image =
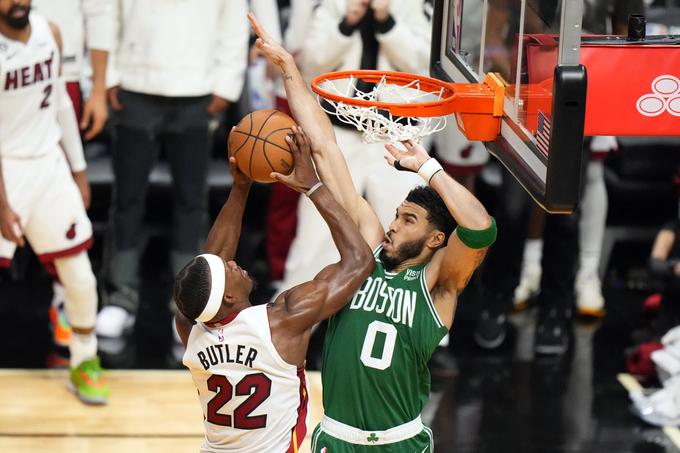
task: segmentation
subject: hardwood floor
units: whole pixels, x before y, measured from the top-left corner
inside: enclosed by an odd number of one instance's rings
[[[198,451],[203,437],[202,415],[196,396],[195,388],[187,371],[134,370],[128,371],[109,371],[106,376],[111,386],[112,396],[107,406],[87,406],[80,403],[66,388],[67,372],[55,370],[1,370],[0,375],[0,435],[0,451],[25,452],[153,452],[179,453]],[[321,414],[321,388],[319,372],[308,372],[307,377],[310,396],[310,407],[308,420],[309,432],[302,452],[309,452],[309,437]]]

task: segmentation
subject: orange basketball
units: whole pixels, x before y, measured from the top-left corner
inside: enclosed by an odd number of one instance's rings
[[[254,181],[266,183],[274,182],[269,173],[274,172],[288,174],[292,171],[294,164],[294,159],[291,151],[285,139],[287,135],[292,134],[292,127],[296,125],[293,119],[280,111],[267,109],[255,111],[245,116],[231,132],[228,141],[228,145],[236,160],[239,169]]]

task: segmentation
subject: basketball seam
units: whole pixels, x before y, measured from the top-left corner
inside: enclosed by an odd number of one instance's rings
[[[266,137],[262,139],[265,143],[266,144],[270,144],[277,147],[278,148],[283,149],[283,148],[275,144],[268,141],[268,138],[275,133],[284,130],[289,130],[293,131],[289,128],[280,128],[270,131],[270,132]],[[267,152],[267,147],[263,145],[263,154],[272,171],[277,172],[277,171],[272,164],[268,157]],[[289,150],[285,150],[290,154],[292,154]]]
[[[244,134],[249,137],[251,136],[250,134],[252,131],[253,124],[252,111],[248,116],[250,119],[249,129],[248,133]],[[238,147],[238,149],[234,151],[233,156],[234,157],[236,157],[237,153],[244,147],[247,142],[247,137],[242,144]],[[236,129],[232,133],[236,132],[240,133],[244,133]]]
[[[255,146],[257,143],[258,139],[255,139],[251,151],[249,162],[249,175],[252,179],[252,167],[254,150]],[[260,129],[257,133],[257,137],[261,133],[269,119],[278,113],[278,111],[274,110],[262,123]],[[264,149],[264,144],[263,147]]]
[[[290,154],[293,154],[290,150],[275,143],[262,138],[243,131],[235,130],[234,133],[237,133],[245,135],[249,137],[255,138],[257,140],[261,140],[265,142],[267,144],[278,148]],[[289,130],[293,131],[289,128],[281,128],[271,132],[273,132],[283,130]],[[270,134],[266,137],[268,137],[272,134]]]

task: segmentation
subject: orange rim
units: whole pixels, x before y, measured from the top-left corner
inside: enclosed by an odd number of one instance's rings
[[[455,97],[453,85],[437,79],[410,73],[372,70],[345,71],[331,72],[319,75],[312,80],[312,90],[318,95],[329,100],[359,107],[376,107],[383,110],[387,110],[395,116],[428,117],[443,116],[453,113],[455,109],[453,104]],[[388,83],[402,86],[406,86],[416,81],[420,82],[418,90],[440,96],[441,100],[435,101],[408,103],[397,103],[374,101],[346,97],[320,88],[323,82],[353,78],[352,77],[370,83],[378,83],[383,79]]]

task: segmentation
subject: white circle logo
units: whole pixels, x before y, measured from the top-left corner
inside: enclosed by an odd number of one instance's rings
[[[680,80],[674,76],[668,75],[663,75],[656,78],[652,83],[652,89],[654,93],[664,96],[668,96],[680,93]]]
[[[637,102],[637,108],[640,113],[646,116],[651,116],[649,117],[657,116],[664,112],[666,107],[664,98],[656,94],[647,94],[639,98]]]
[[[639,113],[648,117],[655,117],[667,112],[674,116],[680,116],[680,79],[672,75],[662,75],[655,78],[651,85],[652,93],[646,94],[639,97],[636,103],[636,107]]]
[[[667,111],[672,115],[676,116],[680,116],[680,95],[676,95],[668,99],[667,104]]]

